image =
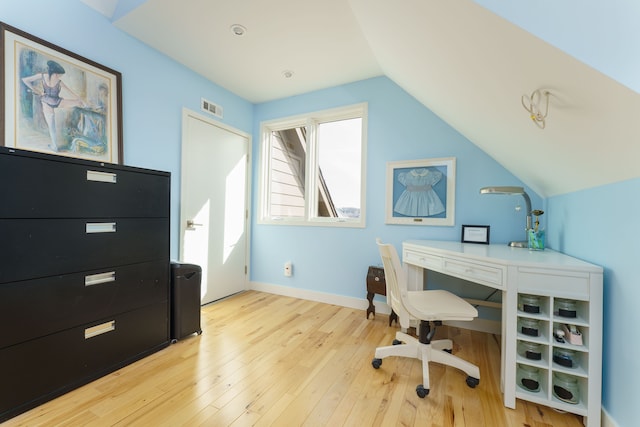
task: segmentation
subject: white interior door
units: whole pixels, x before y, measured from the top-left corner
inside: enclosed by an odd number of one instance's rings
[[[181,172],[181,232],[180,258],[182,262],[199,265],[202,269],[202,303],[206,304],[246,289],[248,257],[247,245],[248,201],[248,162],[249,136],[186,109],[183,115],[182,165]]]

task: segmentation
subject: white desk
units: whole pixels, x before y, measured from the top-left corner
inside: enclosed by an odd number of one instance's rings
[[[602,289],[603,271],[600,267],[551,250],[537,251],[500,245],[483,245],[448,241],[413,240],[403,242],[403,259],[411,291],[424,288],[424,270],[430,270],[467,280],[502,291],[502,325],[501,386],[506,407],[515,408],[516,397],[569,412],[585,416],[585,425],[599,427],[601,416],[602,315]],[[577,379],[580,390],[580,401],[576,404],[565,403],[553,394],[554,373],[568,374]],[[540,390],[534,393],[516,385],[516,364],[523,364],[540,368]],[[575,324],[581,330],[584,342],[582,346],[556,343],[552,332],[563,323]],[[518,309],[518,293],[540,296],[541,309],[539,314],[526,313]],[[542,347],[542,361],[533,361],[525,358],[517,353],[518,341],[539,343]],[[575,350],[578,367],[567,368],[552,361],[554,348]],[[567,298],[577,301],[578,313],[576,319],[557,316],[557,298]],[[538,338],[521,334],[517,326],[518,320],[527,318],[539,321],[541,334]]]

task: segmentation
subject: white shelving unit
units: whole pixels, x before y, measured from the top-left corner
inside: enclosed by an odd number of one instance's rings
[[[590,426],[600,426],[600,417],[602,376],[601,372],[602,336],[602,276],[574,271],[556,271],[550,270],[526,271],[526,280],[518,280],[517,305],[515,328],[516,346],[521,351],[516,351],[516,383],[515,394],[516,398],[537,403],[568,412],[584,416],[584,424]],[[520,366],[537,368],[539,373],[540,387],[536,390],[530,390],[523,384],[517,372]],[[567,338],[562,343],[554,334],[564,323],[576,326],[582,337],[582,344],[570,344]],[[554,390],[556,374],[576,381],[578,394],[577,399],[562,395],[562,388],[558,390],[560,396]],[[523,295],[537,297],[539,301],[539,313],[525,311],[521,299]],[[540,360],[524,355],[522,349],[525,343],[537,343],[541,354]],[[559,305],[567,300],[575,303],[575,317],[560,315]],[[538,321],[539,333],[536,337],[522,331],[522,324],[527,325],[529,320]],[[566,359],[554,360],[554,351],[571,351],[571,366],[567,366]],[[573,286],[557,286],[562,283],[571,283]]]
[[[554,306],[554,298],[545,296],[540,298],[540,314],[535,314],[518,309],[518,320],[525,319],[532,319],[539,322],[540,330],[540,336],[534,336],[523,334],[520,326],[517,332],[518,344],[528,342],[540,344],[540,361],[517,352],[517,364],[530,366],[539,370],[540,382],[540,388],[536,391],[532,391],[520,383],[517,383],[516,397],[547,404],[552,401],[553,406],[566,411],[587,416],[587,408],[589,384],[589,336],[588,305],[585,301],[581,304],[576,318],[558,316],[556,309],[552,313],[548,308]],[[577,379],[580,396],[576,404],[566,402],[556,396],[553,391],[553,373],[561,373],[569,375]],[[554,336],[554,331],[558,330],[563,323],[569,323],[577,326],[583,337],[583,345],[574,345],[567,342],[559,342]],[[555,349],[565,349],[575,351],[570,368],[556,362],[553,357]]]

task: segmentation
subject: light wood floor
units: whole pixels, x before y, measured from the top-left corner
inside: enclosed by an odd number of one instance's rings
[[[378,371],[371,367],[375,347],[392,343],[397,326],[388,327],[388,317],[383,315],[367,320],[363,311],[251,291],[202,308],[203,335],[187,338],[159,352],[8,421],[4,425],[91,426],[397,426],[582,426],[581,418],[518,400],[516,410],[503,408],[499,388],[499,336],[455,328],[440,327],[438,336],[447,335],[454,340],[454,353],[478,365],[482,376],[480,385],[474,389],[467,388],[463,372],[435,364],[431,365],[431,393],[424,399],[417,398],[415,386],[422,382],[420,361],[401,358],[387,358]]]

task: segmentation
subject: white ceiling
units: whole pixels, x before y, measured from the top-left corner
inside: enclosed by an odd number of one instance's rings
[[[146,0],[143,4],[116,20],[114,25],[232,92],[254,103],[264,102],[381,75],[387,76],[513,173],[541,196],[546,197],[638,177],[640,121],[635,117],[640,108],[640,98],[638,94],[469,0],[324,0],[320,1],[276,0]],[[542,131],[531,122],[521,104],[521,97],[536,89],[549,90],[552,94],[546,128]],[[82,0],[105,13],[115,10],[114,0]],[[243,37],[234,36],[230,29],[233,24],[241,24],[248,30]],[[293,72],[293,78],[283,78],[285,69]]]

